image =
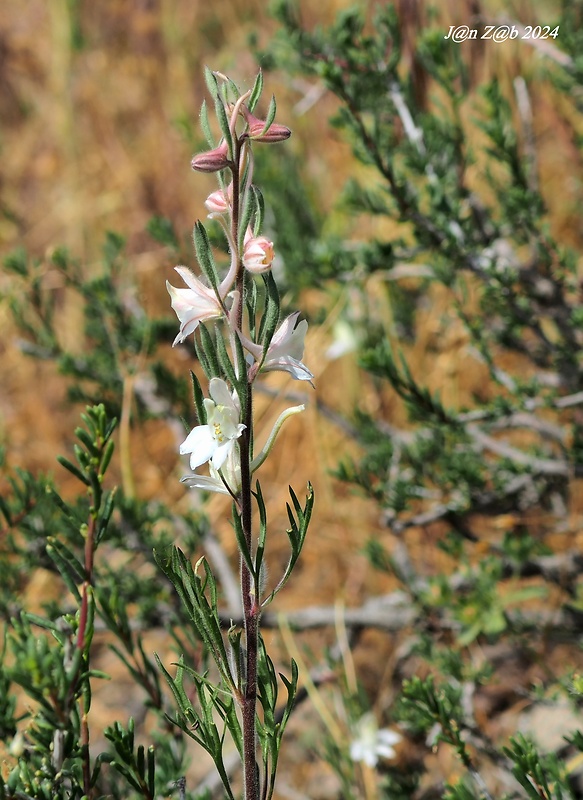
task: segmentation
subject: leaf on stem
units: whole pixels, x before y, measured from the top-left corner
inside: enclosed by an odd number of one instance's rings
[[[202,271],[208,280],[213,289],[218,293],[219,277],[206,230],[201,221],[197,220],[193,229],[193,241],[197,259]]]
[[[261,69],[257,75],[256,79],[249,98],[248,97],[247,106],[252,113],[261,95],[263,88],[263,75]]]
[[[259,343],[263,346],[263,357],[264,359],[278,324],[280,316],[280,300],[278,288],[274,278],[271,272],[267,272],[262,274],[266,290],[265,310],[260,323],[258,339]]]
[[[314,494],[312,485],[308,482],[308,492],[306,498],[306,503],[303,509],[291,486],[289,488],[293,506],[293,511],[290,505],[286,504],[290,526],[286,531],[291,548],[291,555],[282,577],[269,596],[262,604],[263,607],[270,603],[288,581],[301,552],[308,529],[314,502]]]

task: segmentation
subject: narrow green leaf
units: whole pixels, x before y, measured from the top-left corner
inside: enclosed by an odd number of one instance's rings
[[[210,126],[208,114],[208,108],[205,100],[204,99],[201,106],[200,117],[200,122],[203,133],[208,144],[210,149],[214,149],[215,145],[214,138]]]
[[[219,278],[210,243],[205,227],[200,220],[197,220],[193,229],[193,241],[198,262],[204,274],[215,291],[218,291]]]
[[[274,589],[266,600],[261,604],[264,606],[271,602],[287,582],[300,555],[306,536],[312,512],[314,500],[314,495],[312,485],[308,482],[308,492],[304,509],[299,508],[301,519],[297,521],[289,504],[286,504],[289,520],[290,518],[290,528],[286,530],[287,537],[290,543],[291,553],[289,560],[282,577]],[[290,491],[294,506],[299,502],[290,486]]]
[[[213,371],[212,366],[209,360],[205,351],[204,347],[199,339],[196,336],[194,339],[195,351],[200,364],[208,380],[210,380],[213,376]]]
[[[250,96],[247,102],[247,105],[250,111],[253,112],[261,95],[263,88],[263,75],[261,70],[259,70]]]
[[[210,378],[215,377],[223,377],[223,373],[221,367],[215,343],[212,336],[206,326],[202,322],[199,326],[200,337],[202,348],[206,356],[210,371]]]
[[[272,273],[269,272],[262,275],[266,291],[266,295],[265,310],[260,323],[258,341],[263,345],[264,351],[264,358],[270,344],[278,324],[280,316],[280,300],[278,288]]]
[[[105,475],[113,454],[115,447],[113,440],[109,440],[105,445],[101,460],[100,469],[100,476]]]
[[[103,537],[107,530],[115,505],[115,489],[107,493],[101,514],[98,520],[95,542],[96,547],[101,542]]]
[[[65,545],[52,538],[50,538],[46,548],[46,553],[55,564],[68,589],[73,595],[78,603],[81,599],[77,584],[82,583],[85,578],[85,571],[79,562],[68,549]]]
[[[256,207],[254,224],[253,229],[254,236],[258,236],[263,227],[264,211],[264,200],[263,195],[259,188],[253,185],[251,188],[255,198],[255,207]]]
[[[153,745],[150,745],[147,752],[147,784],[149,793],[153,798],[155,795],[155,749]]]
[[[4,517],[8,525],[8,526],[12,526],[13,522],[12,519],[12,515],[8,505],[4,499],[4,498],[0,497],[0,511]]]
[[[276,113],[276,102],[275,97],[276,96],[272,95],[270,102],[265,120],[265,124],[263,129],[261,135],[266,134],[274,120]]]
[[[257,205],[256,196],[254,191],[250,191],[245,194],[244,203],[241,213],[238,241],[239,250],[242,251],[244,243],[244,239],[248,228],[250,226],[251,220],[257,211]]]
[[[98,448],[93,438],[89,432],[82,428],[78,427],[75,431],[75,435],[82,443],[87,449],[87,451],[93,455],[98,455]]]
[[[244,289],[246,306],[247,306],[248,314],[250,337],[255,342],[256,330],[257,300],[258,299],[257,284],[250,273],[246,270],[245,279],[245,285]]]
[[[145,777],[145,749],[143,745],[139,745],[137,749],[136,759],[136,763],[138,774],[142,779]]]
[[[219,96],[219,91],[217,79],[213,72],[206,66],[204,68],[204,75],[207,88],[213,99],[216,101]]]
[[[233,141],[229,126],[229,119],[226,112],[225,101],[219,96],[215,101],[215,111],[221,132],[228,145],[229,153],[231,158],[234,158]]]
[[[190,372],[193,394],[194,403],[196,408],[199,424],[203,425],[207,423],[206,411],[203,400],[204,400],[204,395],[199,381],[192,369]]]
[[[259,481],[257,479],[256,484],[256,491],[253,493],[258,506],[260,521],[260,525],[256,552],[255,561],[255,580],[257,585],[260,585],[261,568],[264,556],[267,532],[267,514],[265,504],[263,498]]]
[[[57,456],[57,461],[75,477],[86,486],[90,486],[90,481],[86,475],[81,472],[81,470],[65,457],[60,455]]]
[[[55,622],[39,616],[30,612],[23,612],[23,616],[26,620],[32,624],[42,628],[56,632],[59,632],[59,628]]]
[[[229,356],[224,339],[218,326],[215,326],[215,348],[221,368],[222,366],[223,373],[233,386],[238,386],[239,382],[232,363]]]

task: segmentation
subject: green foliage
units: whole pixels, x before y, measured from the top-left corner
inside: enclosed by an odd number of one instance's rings
[[[91,792],[118,798],[154,798],[162,791],[173,791],[178,778],[185,768],[186,751],[166,721],[167,702],[156,663],[144,644],[144,630],[155,624],[184,632],[175,639],[183,653],[199,646],[167,589],[158,577],[140,577],[139,571],[154,565],[152,548],[168,546],[171,515],[161,504],[151,505],[127,499],[105,486],[113,452],[113,435],[116,423],[102,406],[88,407],[76,432],[74,460],[60,456],[60,464],[74,476],[82,488],[74,502],[64,500],[49,481],[20,470],[13,474],[5,469],[8,491],[1,502],[5,528],[0,568],[6,579],[2,585],[2,608],[7,626],[0,668],[1,687],[0,724],[4,741],[12,740],[10,772],[0,785],[3,798],[81,798]],[[134,724],[130,719],[127,731],[119,721],[105,733],[113,748],[93,755],[88,750],[91,699],[95,684],[109,677],[92,665],[92,643],[96,626],[110,633],[109,644],[136,687],[142,690],[144,713],[148,710],[160,721],[155,748],[134,742]],[[62,583],[61,601],[44,602],[44,614],[28,612],[22,602],[22,591],[31,572],[40,565],[55,574],[54,581]],[[196,546],[206,526],[204,520],[187,514],[182,521],[188,546]],[[17,715],[16,688],[28,698],[26,710]],[[130,621],[129,607],[137,609]]]
[[[569,497],[575,495],[581,460],[580,410],[583,375],[577,268],[582,253],[565,242],[552,216],[558,201],[539,173],[540,120],[534,99],[557,86],[567,125],[580,152],[581,92],[579,4],[564,4],[558,53],[540,70],[545,89],[525,74],[510,84],[503,72],[477,87],[464,48],[444,36],[438,9],[413,33],[391,5],[343,10],[328,28],[305,29],[298,4],[283,0],[275,5],[283,31],[266,53],[265,65],[303,76],[335,96],[339,107],[332,121],[352,145],[354,157],[368,168],[346,184],[342,200],[349,224],[357,214],[392,233],[363,242],[328,240],[319,243],[319,252],[349,253],[336,275],[348,287],[344,320],[359,346],[359,362],[375,400],[355,409],[351,423],[362,454],[342,459],[336,474],[378,503],[388,533],[367,543],[366,552],[373,566],[397,579],[412,609],[414,643],[400,661],[401,671],[413,677],[403,683],[392,711],[408,734],[428,747],[453,747],[464,769],[461,779],[445,787],[434,784],[427,795],[462,800],[493,797],[491,764],[519,781],[510,797],[572,797],[568,775],[559,753],[542,757],[533,743],[517,735],[508,746],[489,739],[487,723],[474,719],[473,695],[504,682],[505,662],[489,653],[524,652],[525,671],[548,658],[546,634],[562,629],[575,662],[578,657],[569,608],[580,605],[575,551],[569,549]],[[441,342],[453,325],[462,341],[454,383],[470,368],[484,376],[474,394],[457,401],[443,374],[429,382],[426,367],[449,347]],[[417,342],[420,320],[437,302],[444,310],[421,363]],[[541,697],[526,677],[517,690],[535,704]],[[547,688],[562,680],[552,667],[541,684]],[[554,623],[545,611],[551,597],[558,598]],[[371,311],[372,293],[391,317]],[[337,753],[329,757],[342,781],[342,759]],[[580,175],[580,156],[562,172]],[[554,567],[560,563],[566,571],[563,584]],[[391,416],[367,411],[391,408]],[[431,782],[420,764],[417,776]],[[552,553],[548,543],[566,542]]]
[[[103,403],[111,414],[120,416],[125,387],[132,381],[136,388],[137,412],[141,418],[172,413],[186,417],[187,408],[181,404],[187,394],[187,384],[169,373],[157,352],[161,343],[166,344],[171,335],[169,320],[152,320],[140,305],[136,287],[130,280],[130,272],[123,253],[124,241],[120,234],[109,232],[103,247],[103,261],[99,275],[89,274],[63,249],[56,249],[46,262],[34,261],[21,250],[4,259],[4,268],[16,278],[5,298],[24,338],[20,347],[33,357],[55,362],[59,371],[69,378],[68,394],[71,401],[87,404]],[[59,324],[63,300],[62,293],[53,288],[54,282],[65,289],[72,301],[82,309],[84,324],[82,348],[63,339]],[[168,246],[176,246],[176,241],[166,220],[156,219],[149,224],[152,235]]]

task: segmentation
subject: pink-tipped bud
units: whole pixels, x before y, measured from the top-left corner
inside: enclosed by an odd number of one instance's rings
[[[217,148],[199,154],[194,157],[191,162],[191,166],[193,170],[208,173],[216,172],[225,168],[229,165],[228,152],[228,146],[225,140]]]
[[[248,125],[247,136],[254,141],[259,142],[274,143],[286,140],[291,136],[291,130],[285,126],[273,122],[264,133],[265,120],[261,120],[256,117],[243,105],[241,110],[245,118]]]
[[[245,268],[255,275],[269,271],[271,268],[274,257],[274,249],[273,242],[269,241],[265,236],[254,237],[250,236],[248,231],[248,235],[245,238],[242,261]]]
[[[209,212],[209,217],[219,216],[225,213],[229,210],[232,196],[232,183],[225,192],[222,190],[217,190],[211,193],[207,198],[204,204]]]

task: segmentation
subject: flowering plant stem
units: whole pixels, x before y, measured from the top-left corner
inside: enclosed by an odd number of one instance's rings
[[[185,556],[176,549],[170,559],[159,558],[160,565],[177,588],[202,639],[215,660],[222,681],[214,688],[206,675],[187,670],[197,685],[201,711],[192,705],[182,687],[184,664],[174,679],[164,670],[178,702],[178,724],[213,756],[229,797],[234,797],[222,759],[223,731],[219,732],[214,718],[220,717],[233,736],[241,755],[245,800],[269,800],[273,794],[281,737],[295,697],[298,670],[292,661],[292,680],[281,677],[288,694],[283,720],[275,722],[279,680],[260,636],[260,613],[287,581],[302,549],[314,499],[310,488],[304,509],[290,488],[293,508],[288,505],[291,556],[286,570],[270,593],[262,600],[267,518],[259,481],[253,486],[254,474],[263,464],[285,419],[303,409],[301,405],[281,413],[261,452],[254,458],[253,385],[262,371],[281,370],[310,383],[313,375],[301,361],[307,322],[297,323],[298,312],[280,323],[279,293],[270,269],[274,258],[273,243],[260,233],[264,208],[259,189],[253,185],[253,143],[275,143],[289,138],[290,130],[273,122],[276,107],[273,99],[264,122],[252,114],[262,89],[262,76],[257,77],[254,88],[242,95],[225,76],[207,71],[207,85],[212,95],[222,138],[217,146],[193,158],[192,167],[198,171],[217,173],[220,188],[206,199],[209,217],[218,221],[229,245],[230,263],[225,275],[220,277],[204,226],[197,220],[194,231],[195,249],[206,283],[181,266],[176,268],[189,288],[167,287],[181,325],[175,344],[194,334],[196,353],[209,384],[209,399],[193,371],[194,394],[200,424],[191,430],[179,451],[189,455],[192,470],[209,461],[209,477],[195,472],[182,478],[189,487],[230,494],[233,500],[233,522],[240,554],[240,576],[244,632],[231,631],[225,642],[216,603],[216,587],[210,567],[202,558],[193,570]],[[204,105],[200,120],[211,147],[214,143]],[[260,313],[259,288],[253,284],[255,274],[263,279],[264,299]],[[254,502],[259,512],[259,531],[253,531]],[[258,746],[262,754],[262,775],[257,764]],[[213,335],[204,323],[216,319]],[[198,577],[203,564],[204,578]]]
[[[256,766],[256,727],[255,723],[256,711],[258,638],[259,614],[258,599],[253,591],[253,580],[251,571],[241,556],[241,580],[246,648],[246,685],[243,706],[244,778],[246,800],[258,797]],[[252,393],[248,392],[244,418],[246,426],[241,438],[241,521],[246,544],[250,553],[252,548],[252,519],[250,457],[250,433],[252,429]]]

